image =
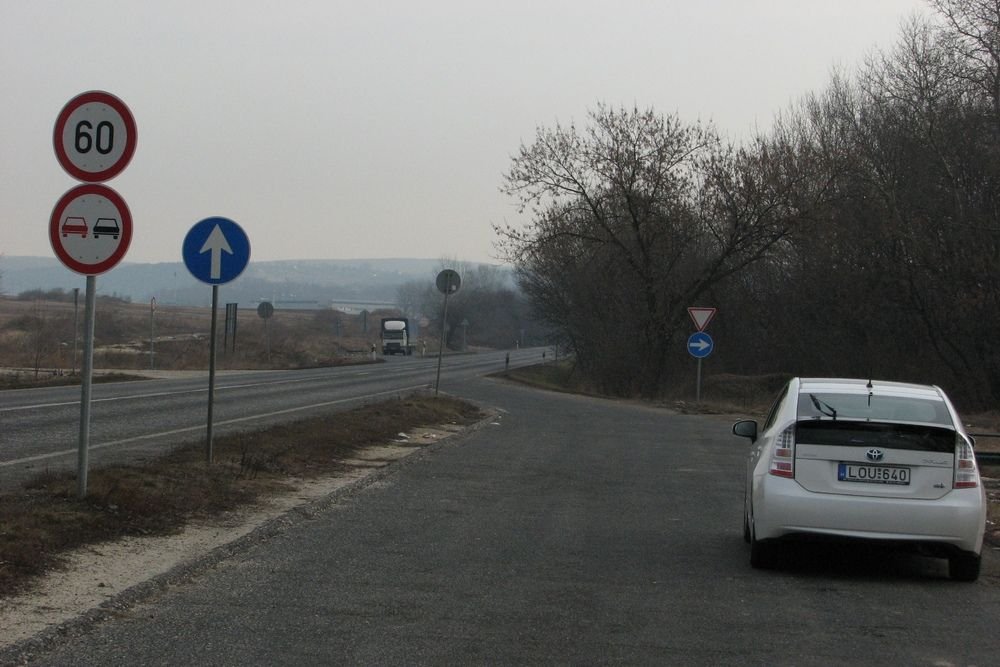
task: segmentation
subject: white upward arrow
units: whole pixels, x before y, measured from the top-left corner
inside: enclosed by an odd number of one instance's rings
[[[221,279],[221,259],[222,251],[232,255],[233,252],[226,238],[219,225],[217,224],[207,238],[199,253],[211,252],[210,278],[214,280]]]

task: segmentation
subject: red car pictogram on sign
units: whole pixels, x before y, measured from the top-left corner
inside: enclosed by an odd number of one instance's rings
[[[62,235],[64,238],[71,234],[79,235],[84,238],[86,238],[88,233],[88,227],[83,217],[67,217],[64,221],[61,228]]]

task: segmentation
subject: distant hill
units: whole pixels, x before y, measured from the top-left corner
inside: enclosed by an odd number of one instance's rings
[[[283,302],[317,302],[324,307],[335,301],[394,303],[399,285],[416,280],[432,282],[441,265],[441,260],[421,259],[357,259],[353,260],[306,260],[252,261],[239,279],[220,287],[220,300],[249,304],[264,300]],[[123,262],[107,273],[97,277],[98,294],[115,295],[139,303],[155,298],[160,304],[203,305],[211,303],[211,290],[209,286],[194,279],[182,262],[144,264]],[[40,290],[85,288],[85,277],[67,270],[57,258],[14,256],[0,256],[0,290],[9,297],[35,288]]]

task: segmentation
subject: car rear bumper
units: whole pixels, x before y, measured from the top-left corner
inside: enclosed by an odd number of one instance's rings
[[[986,516],[986,505],[981,488],[954,490],[937,500],[893,499],[808,492],[793,480],[765,475],[754,484],[753,511],[754,529],[757,540],[807,535],[936,544],[976,553],[981,552]]]

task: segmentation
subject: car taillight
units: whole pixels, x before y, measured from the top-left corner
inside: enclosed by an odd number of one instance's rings
[[[977,465],[974,452],[968,441],[960,435],[956,435],[955,462],[955,470],[953,487],[956,489],[978,487],[978,474]]]
[[[794,478],[794,458],[795,436],[795,425],[793,424],[787,428],[781,433],[776,442],[772,454],[768,472],[772,475],[789,478]]]

